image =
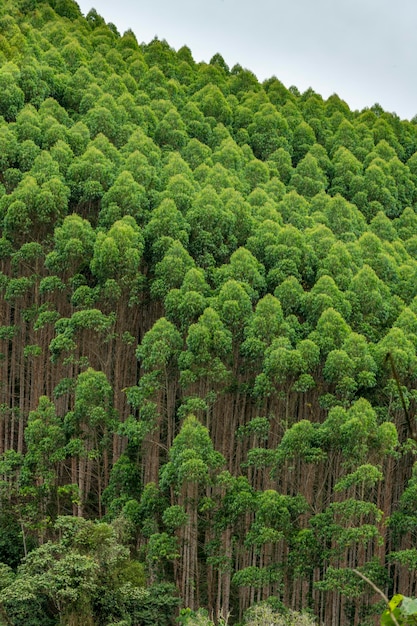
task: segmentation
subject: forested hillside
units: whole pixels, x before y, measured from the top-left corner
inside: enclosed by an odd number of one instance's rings
[[[180,607],[205,607],[215,622],[229,615],[229,624],[237,624],[252,604],[268,599],[275,611],[308,609],[325,626],[373,626],[381,609],[380,597],[351,570],[356,567],[387,593],[417,594],[417,471],[413,471],[417,438],[417,121],[403,121],[376,105],[354,112],[335,95],[326,100],[309,88],[304,94],[273,77],[261,84],[250,71],[237,65],[230,69],[218,53],[207,63],[196,63],[188,47],[174,51],[165,40],[139,44],[141,33],[120,33],[93,9],[85,18],[73,0],[4,0],[0,6],[0,624],[18,626],[94,625],[167,626],[174,623]]]

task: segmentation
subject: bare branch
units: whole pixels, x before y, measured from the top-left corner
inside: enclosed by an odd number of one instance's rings
[[[389,600],[382,590],[375,585],[370,579],[361,572],[356,569],[351,570],[371,586],[374,590],[377,593],[381,596],[386,603],[392,620],[394,622],[395,626],[399,626],[398,622],[389,605]]]

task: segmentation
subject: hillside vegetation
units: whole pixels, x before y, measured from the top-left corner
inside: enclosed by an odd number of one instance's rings
[[[417,122],[401,120],[377,105],[358,112],[334,95],[326,100],[309,88],[304,94],[273,77],[260,85],[254,74],[238,65],[230,69],[218,53],[207,63],[196,63],[186,46],[175,52],[164,40],[141,45],[131,30],[122,35],[93,9],[85,18],[73,0],[4,0],[0,7],[0,598],[0,623],[16,626],[169,626],[182,606],[191,609],[179,619],[203,619],[202,606],[216,623],[222,617],[235,625],[255,603],[268,600],[264,613],[308,610],[325,626],[372,626],[381,610],[380,599],[351,569],[356,567],[388,594],[417,595],[417,471],[413,471],[417,438]]]

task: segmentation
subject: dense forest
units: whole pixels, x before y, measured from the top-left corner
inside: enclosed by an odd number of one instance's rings
[[[239,65],[229,68],[219,53],[208,63],[196,63],[186,45],[176,52],[165,40],[139,44],[134,32],[121,33],[92,9],[85,18],[73,0],[3,0],[0,9],[0,623],[5,626],[170,626],[180,614],[180,623],[261,624],[262,615],[283,614],[283,624],[309,624],[370,626],[378,623],[382,598],[352,570],[357,569],[387,594],[417,595],[417,388],[417,120],[405,121],[376,105],[354,112],[336,94],[325,100],[311,88],[302,93],[273,77],[260,84],[253,73]]]

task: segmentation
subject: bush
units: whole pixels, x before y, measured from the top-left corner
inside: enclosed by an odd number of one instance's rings
[[[199,609],[195,612],[188,608],[187,608],[180,611],[180,616],[178,620],[181,626],[214,626],[213,622],[209,619],[207,611],[204,609]]]
[[[243,622],[244,626],[316,626],[316,620],[310,615],[306,613],[302,613],[288,609],[283,615],[276,612],[267,604],[259,604],[247,610]]]

